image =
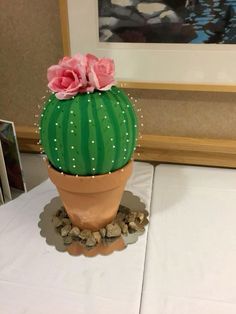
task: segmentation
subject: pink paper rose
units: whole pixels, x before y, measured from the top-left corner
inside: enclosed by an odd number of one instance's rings
[[[90,85],[95,87],[95,89],[101,90],[106,91],[104,90],[108,90],[115,84],[114,75],[115,69],[113,60],[108,58],[103,58],[99,59],[91,54],[87,54],[86,56],[87,60],[87,74],[88,80]]]
[[[53,65],[48,68],[47,76],[48,80],[48,85],[49,89],[56,93],[56,97],[59,99],[68,99],[78,94],[79,93],[92,92],[96,89],[101,90],[109,90],[111,86],[115,84],[114,75],[114,64],[113,60],[107,58],[103,58],[99,59],[95,56],[88,54],[84,56],[80,54],[76,54],[75,56],[71,57],[65,57],[61,60],[60,60],[58,65]]]
[[[53,65],[48,68],[47,77],[49,82],[48,85],[49,89],[56,93],[56,97],[59,99],[68,99],[77,94],[87,91],[86,66],[87,62],[85,57],[79,54],[78,54],[73,57],[65,57],[60,61],[58,65]]]

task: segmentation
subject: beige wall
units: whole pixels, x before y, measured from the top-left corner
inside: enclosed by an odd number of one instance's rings
[[[0,41],[1,45],[0,54],[1,65],[0,70],[0,118],[12,120],[17,124],[32,125],[34,118],[34,113],[41,98],[45,93],[46,81],[46,70],[50,64],[56,63],[63,54],[62,47],[58,0],[0,0]]]
[[[37,111],[37,105],[45,92],[47,82],[46,77],[46,69],[52,64],[56,63],[63,54],[61,36],[58,0],[1,0],[0,5],[0,35],[1,45],[0,56],[1,60],[0,91],[0,118],[12,120],[19,125],[33,125],[34,115]],[[230,93],[221,93],[143,90],[131,90],[131,94],[138,98],[144,117],[144,133],[166,135],[188,136],[208,138],[225,138],[236,139],[236,94]]]
[[[236,139],[236,93],[199,92],[174,91],[142,90],[129,90],[131,95],[135,96],[138,100],[139,105],[142,110],[144,117],[144,124],[143,133],[166,135],[187,136],[192,137],[213,138]]]

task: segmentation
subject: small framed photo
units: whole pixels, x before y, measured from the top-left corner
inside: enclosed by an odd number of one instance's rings
[[[17,140],[16,135],[14,124],[13,122],[4,120],[0,120],[0,204],[8,201],[16,197],[22,193],[26,192],[26,187],[24,179]]]

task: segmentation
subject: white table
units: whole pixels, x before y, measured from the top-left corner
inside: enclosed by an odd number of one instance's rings
[[[153,166],[137,162],[133,176],[126,187],[146,201],[148,209],[151,199],[151,218],[149,230],[134,244],[124,251],[116,252],[109,256],[98,256],[94,258],[76,257],[57,252],[54,247],[48,246],[45,241],[39,234],[38,222],[40,213],[49,200],[57,195],[54,186],[48,181],[37,187],[28,194],[0,208],[0,314],[28,314],[55,313],[62,314],[70,312],[88,314],[100,313],[171,314],[236,314],[236,170],[172,165],[160,165],[156,167],[152,186]],[[40,183],[47,175],[38,156],[22,156],[26,171],[28,187],[32,187]]]
[[[236,314],[236,170],[172,165],[160,165],[155,170],[150,222],[147,247],[141,313],[146,314]]]
[[[123,313],[139,313],[143,279],[147,232],[139,237],[138,241],[127,249],[112,254],[108,256],[97,256],[93,258],[87,258],[83,256],[74,257],[66,253],[60,253],[53,247],[46,244],[45,239],[40,236],[40,231],[38,226],[39,216],[46,204],[58,194],[49,179],[28,193],[0,207],[0,313],[7,314],[36,314],[55,313],[59,314],[72,313],[90,314]],[[126,189],[139,196],[146,204],[149,211],[153,174],[153,167],[146,163],[136,163],[133,174],[128,183]]]

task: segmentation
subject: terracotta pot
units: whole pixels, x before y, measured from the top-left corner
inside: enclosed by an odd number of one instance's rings
[[[127,165],[120,169],[109,174],[90,176],[74,176],[60,173],[48,164],[48,173],[51,180],[56,186],[63,204],[73,224],[82,229],[88,229],[94,231],[98,230],[105,226],[113,220],[116,215],[127,180],[132,173],[133,163],[131,160]]]

